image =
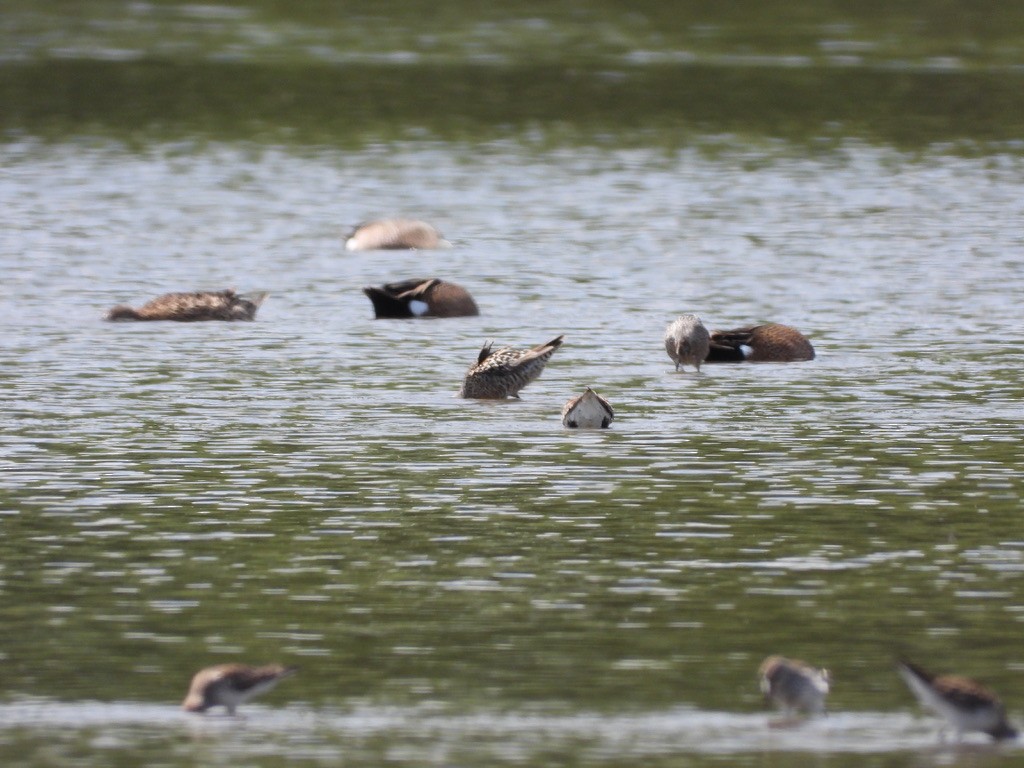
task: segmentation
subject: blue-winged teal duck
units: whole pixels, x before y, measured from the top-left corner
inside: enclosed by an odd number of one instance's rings
[[[190,712],[204,712],[214,706],[224,706],[230,714],[234,714],[237,706],[272,688],[281,680],[292,675],[297,671],[297,667],[287,667],[276,664],[256,667],[242,664],[223,664],[203,669],[196,673],[192,679],[188,693],[182,704],[183,709]]]
[[[569,428],[584,428],[589,429],[609,427],[614,417],[614,412],[608,401],[600,396],[589,387],[583,393],[567,401],[562,411],[562,424]]]
[[[699,370],[701,364],[707,356],[709,348],[709,334],[698,315],[690,313],[682,315],[668,325],[666,329],[664,340],[666,350],[671,359],[675,362],[677,372],[682,365],[690,364]]]
[[[773,655],[765,659],[759,668],[760,686],[766,700],[772,702],[779,709],[790,714],[800,711],[811,713],[820,713],[825,711],[825,699],[830,689],[830,676],[827,670],[814,668],[804,662]]]
[[[345,248],[349,251],[380,250],[428,249],[448,248],[452,246],[433,225],[423,221],[399,218],[393,218],[365,222],[356,226],[346,239]]]
[[[480,351],[477,361],[466,373],[459,395],[464,398],[487,399],[517,398],[520,390],[539,377],[551,355],[561,346],[564,337],[560,335],[551,341],[526,350],[518,350],[508,346],[492,351],[492,343],[485,344]]]
[[[1007,722],[1004,705],[992,691],[970,678],[954,675],[935,676],[906,660],[897,662],[897,669],[912,692],[923,706],[942,717],[953,727],[959,740],[965,732],[976,731],[985,733],[997,740],[1014,738],[1018,735],[1016,730]]]
[[[367,286],[362,289],[373,304],[376,318],[451,317],[474,316],[479,314],[478,307],[470,294],[463,287],[435,278],[428,279],[412,279],[383,285],[379,287]]]
[[[711,332],[710,350],[705,362],[713,363],[722,362],[790,362],[814,360],[815,351],[809,340],[795,328],[775,323],[770,323],[731,330]]]
[[[258,309],[268,294],[264,292],[241,295],[230,289],[218,292],[170,293],[151,300],[136,310],[127,306],[116,306],[107,314],[106,319],[112,321],[172,321],[187,322],[217,320],[224,321],[253,320]]]

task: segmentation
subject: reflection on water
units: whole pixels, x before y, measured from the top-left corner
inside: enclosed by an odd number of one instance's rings
[[[1019,31],[1024,27],[1024,11],[1013,3],[984,3],[938,6],[926,0],[906,0],[897,8],[861,3],[826,4],[779,0],[770,6],[750,0],[721,5],[684,1],[667,5],[656,0],[637,0],[628,7],[606,0],[523,0],[511,6],[449,2],[440,7],[422,0],[350,0],[342,5],[330,0],[311,0],[286,6],[269,0],[222,3],[200,3],[177,0],[123,3],[112,0],[97,0],[73,9],[22,0],[7,0],[0,35],[4,61],[37,58],[95,58],[118,61],[142,58],[295,61],[392,63],[405,66],[458,61],[487,66],[521,60],[584,63],[716,62],[797,66],[810,62],[842,66],[924,67],[945,71],[963,68],[1019,67],[1023,53]]]
[[[936,143],[954,143],[963,151],[977,152],[979,146],[1020,153],[1024,125],[1024,99],[1020,72],[838,67],[811,62],[797,68],[782,62],[743,62],[620,64],[576,67],[527,59],[494,67],[461,62],[412,66],[355,62],[343,67],[316,62],[284,67],[266,62],[178,61],[148,60],[121,62],[57,59],[0,65],[0,87],[7,100],[0,121],[4,136],[27,133],[52,138],[84,133],[146,141],[203,138],[363,147],[382,141],[438,140],[476,142],[515,137],[544,148],[569,145],[685,147],[717,135],[741,136],[744,141],[784,138],[822,152],[852,136],[918,150]]]
[[[525,136],[540,146],[686,146],[709,135],[786,138],[819,150],[853,136],[919,150],[941,141],[975,152],[979,146],[1020,152],[1024,127],[1023,10],[1012,3],[953,4],[940,8],[928,0],[910,0],[894,10],[870,4],[824,4],[793,0],[771,3],[637,2],[627,10],[616,2],[531,2],[482,7],[449,1],[442,8],[416,0],[281,3],[260,0],[226,3],[92,1],[72,9],[24,0],[7,0],[0,30],[0,130],[3,136],[96,134],[137,141],[202,138],[315,143],[358,148],[384,140],[476,141]]]

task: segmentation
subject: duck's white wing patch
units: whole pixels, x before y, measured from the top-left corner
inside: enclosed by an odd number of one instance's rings
[[[429,305],[425,302],[415,299],[409,301],[408,306],[413,315],[418,317],[426,314],[429,310]]]

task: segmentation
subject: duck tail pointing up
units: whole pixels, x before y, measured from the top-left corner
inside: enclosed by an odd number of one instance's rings
[[[258,292],[254,292],[241,295],[239,297],[251,302],[258,308],[259,308],[269,295],[269,292],[265,291],[260,291]]]
[[[559,335],[559,336],[545,344],[540,345],[537,349],[539,351],[543,351],[547,349],[556,350],[563,344],[564,335]]]
[[[492,354],[493,340],[487,340],[481,348],[477,360],[477,365],[482,363]]]
[[[402,300],[377,287],[367,286],[362,289],[365,295],[369,298],[373,305],[375,315],[378,319],[383,318],[409,318],[413,316],[407,301]]]
[[[905,667],[913,671],[917,675],[926,679],[930,679],[934,677],[918,665],[912,662],[906,657],[901,656],[896,659],[897,665]]]
[[[911,662],[907,658],[899,657],[896,662],[897,669],[902,673],[905,678],[913,677],[926,684],[930,684],[936,677],[919,666]]]

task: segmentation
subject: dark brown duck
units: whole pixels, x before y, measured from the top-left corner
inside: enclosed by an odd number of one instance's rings
[[[383,285],[379,287],[369,286],[363,288],[363,292],[372,302],[376,318],[452,317],[475,316],[479,314],[479,310],[471,295],[461,286],[434,278],[426,279],[418,278]]]
[[[790,362],[814,360],[815,350],[808,339],[796,329],[782,324],[770,323],[723,331],[712,331],[710,338],[710,348],[705,363],[731,362]]]

